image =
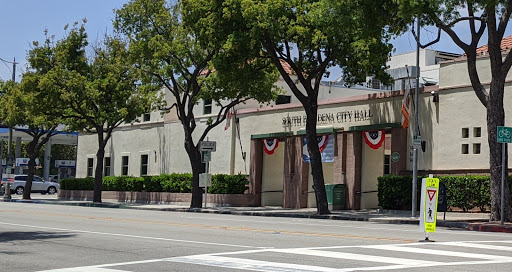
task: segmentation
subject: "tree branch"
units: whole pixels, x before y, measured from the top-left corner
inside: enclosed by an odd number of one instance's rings
[[[298,88],[290,77],[286,72],[282,66],[280,59],[277,54],[278,54],[276,49],[270,38],[266,35],[263,40],[265,48],[266,48],[270,56],[272,61],[277,68],[283,78],[294,94],[300,102],[305,106],[308,102],[308,97],[303,94]]]

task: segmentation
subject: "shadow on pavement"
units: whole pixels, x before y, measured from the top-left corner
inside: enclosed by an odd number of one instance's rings
[[[70,234],[58,232],[45,232],[41,231],[33,232],[12,231],[10,232],[0,232],[0,243],[29,240],[46,240],[51,239],[68,238],[76,236],[75,234]]]

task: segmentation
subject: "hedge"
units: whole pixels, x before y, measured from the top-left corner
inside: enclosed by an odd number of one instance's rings
[[[162,174],[158,176],[132,177],[127,176],[111,177],[103,177],[103,191],[128,191],[139,192],[143,191],[150,192],[161,192],[188,193],[192,192],[192,182],[193,176],[189,173],[175,173],[171,174]],[[246,175],[236,175],[232,176],[222,174],[212,175],[212,185],[207,192],[214,194],[243,194],[247,187],[248,181]],[[69,178],[60,180],[60,189],[67,190],[93,190],[94,186],[94,178],[89,177],[85,178]]]
[[[213,175],[212,179],[212,183],[208,190],[208,193],[217,194],[243,194],[247,188],[249,182],[246,175],[239,174],[234,176],[222,174],[216,174],[218,175]]]
[[[92,177],[88,177],[86,178],[69,178],[61,179],[59,183],[60,185],[60,189],[75,190],[93,190],[94,186],[94,178]]]
[[[469,175],[467,176],[437,176],[445,186],[447,195],[447,203],[448,207],[457,208],[466,211],[477,208],[484,213],[490,206],[491,199],[490,188],[490,176],[481,176]],[[385,209],[406,210],[411,208],[412,198],[412,176],[397,176],[392,175],[388,176],[378,177],[378,195],[379,205]],[[418,192],[417,190],[418,209],[421,195],[421,179],[424,177],[418,177]],[[509,189],[512,182],[512,175],[508,179]]]

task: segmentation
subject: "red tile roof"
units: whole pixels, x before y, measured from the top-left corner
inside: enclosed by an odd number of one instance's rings
[[[502,51],[507,51],[511,49],[512,49],[512,35],[502,39],[501,44],[500,46]],[[477,51],[477,55],[482,55],[488,53],[488,45],[484,45],[482,46],[477,48],[476,53]]]
[[[292,70],[291,66],[285,61],[286,60],[280,59],[280,62],[282,66],[286,73],[290,75],[294,75],[296,73]]]

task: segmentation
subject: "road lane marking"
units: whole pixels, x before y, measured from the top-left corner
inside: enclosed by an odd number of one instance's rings
[[[380,256],[327,251],[323,250],[311,250],[311,248],[267,249],[258,249],[219,253],[204,254],[157,259],[105,264],[65,269],[46,270],[42,272],[119,272],[124,270],[118,270],[110,269],[102,270],[99,268],[117,267],[136,264],[140,264],[160,262],[174,262],[217,267],[249,270],[256,271],[292,272],[316,272],[320,271],[335,272],[364,271],[372,271],[419,268],[426,267],[462,266],[512,263],[512,258],[501,256],[497,256],[482,254],[465,253],[442,250],[419,248],[415,248],[410,246],[428,245],[424,243],[383,245],[364,246],[366,245],[352,246],[324,247],[318,249],[349,248],[371,248],[375,249],[401,251],[417,253],[427,253],[427,251],[434,255],[453,256],[481,259],[485,260],[474,260],[451,262],[438,262]],[[227,256],[239,255],[258,254],[256,253],[271,252],[289,254],[297,254],[314,257],[355,260],[363,263],[374,262],[389,263],[389,265],[345,268],[335,268],[286,263],[263,261]],[[459,243],[459,245],[469,245],[470,248],[480,248],[481,244],[472,244],[468,242],[440,242],[442,243],[428,244],[435,246],[451,246],[455,243]],[[509,243],[512,241],[475,241],[474,243],[500,242]],[[489,250],[503,248],[498,246],[497,248],[490,247]],[[490,246],[485,244],[481,246]]]
[[[197,256],[181,257],[177,257],[166,260],[170,262],[175,262],[202,265],[236,269],[239,270],[265,271],[282,272],[338,272],[343,270],[332,268],[286,263],[271,262],[248,259],[243,259],[228,257],[203,255],[195,255]]]
[[[58,269],[39,271],[40,272],[129,272],[125,270],[109,269],[104,268],[88,267],[77,267],[75,268],[70,268]]]
[[[439,262],[416,260],[418,259],[410,259],[390,257],[385,257],[381,256],[360,254],[328,251],[318,250],[302,249],[274,249],[269,251],[274,252],[293,254],[298,254],[310,256],[323,257],[341,259],[357,260],[359,261],[374,262],[395,264],[402,265],[437,265]]]
[[[219,243],[206,242],[187,240],[175,239],[155,237],[142,236],[136,235],[132,235],[113,233],[100,232],[92,231],[81,230],[60,228],[48,227],[36,226],[32,225],[16,224],[10,223],[0,222],[0,224],[5,225],[42,229],[52,230],[59,231],[72,232],[101,235],[122,237],[142,239],[147,239],[165,241],[169,241],[186,243],[201,244],[221,246],[231,247],[248,248],[256,248],[265,249],[269,247],[260,247],[240,245],[229,244]]]
[[[512,257],[474,253],[469,253],[459,252],[444,250],[440,250],[428,248],[423,248],[407,247],[392,245],[374,245],[372,246],[361,246],[361,248],[367,248],[383,250],[394,251],[423,254],[434,255],[447,256],[456,257],[469,258],[489,260],[499,260],[508,261],[512,262]]]
[[[446,245],[462,247],[474,248],[481,249],[495,250],[502,251],[512,251],[512,247],[504,246],[489,245],[483,244],[479,244],[464,242],[445,242],[444,244]]]

